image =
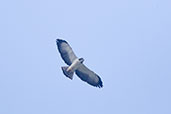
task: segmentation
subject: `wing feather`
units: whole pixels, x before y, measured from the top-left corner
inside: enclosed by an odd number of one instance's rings
[[[77,76],[82,80],[93,86],[99,87],[99,88],[103,87],[103,85],[100,77],[95,73],[89,69],[83,64],[81,64],[81,65],[76,71]]]
[[[67,65],[71,65],[72,63],[77,57],[74,53],[71,47],[70,46],[65,40],[57,39],[56,41],[58,49],[62,58]]]

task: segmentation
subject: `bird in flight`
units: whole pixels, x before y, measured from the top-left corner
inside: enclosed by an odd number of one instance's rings
[[[83,81],[84,81],[93,86],[101,88],[102,86],[103,88],[103,84],[101,78],[95,73],[88,68],[83,64],[84,60],[83,58],[78,58],[75,54],[70,46],[67,42],[67,41],[60,39],[56,39],[56,41],[57,47],[61,56],[64,61],[68,66],[61,67],[62,70],[65,76],[72,80],[73,79],[74,71],[76,75]]]

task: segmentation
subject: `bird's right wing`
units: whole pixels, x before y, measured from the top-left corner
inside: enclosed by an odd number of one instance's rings
[[[64,40],[58,39],[56,41],[58,49],[62,58],[67,65],[71,65],[73,61],[77,58],[69,44]]]

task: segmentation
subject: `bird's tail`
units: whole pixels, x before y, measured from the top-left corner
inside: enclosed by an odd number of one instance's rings
[[[74,72],[72,71],[67,71],[68,67],[61,67],[64,74],[64,75],[72,80],[73,78],[73,76]]]

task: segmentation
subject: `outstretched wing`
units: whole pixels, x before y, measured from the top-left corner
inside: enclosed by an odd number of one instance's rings
[[[77,58],[69,44],[64,40],[58,39],[56,41],[58,49],[62,58],[67,65],[71,65],[73,61]]]
[[[76,71],[76,73],[80,79],[84,81],[93,86],[99,87],[99,88],[103,87],[103,85],[100,77],[95,73],[89,69],[83,64],[81,64],[81,65]]]

